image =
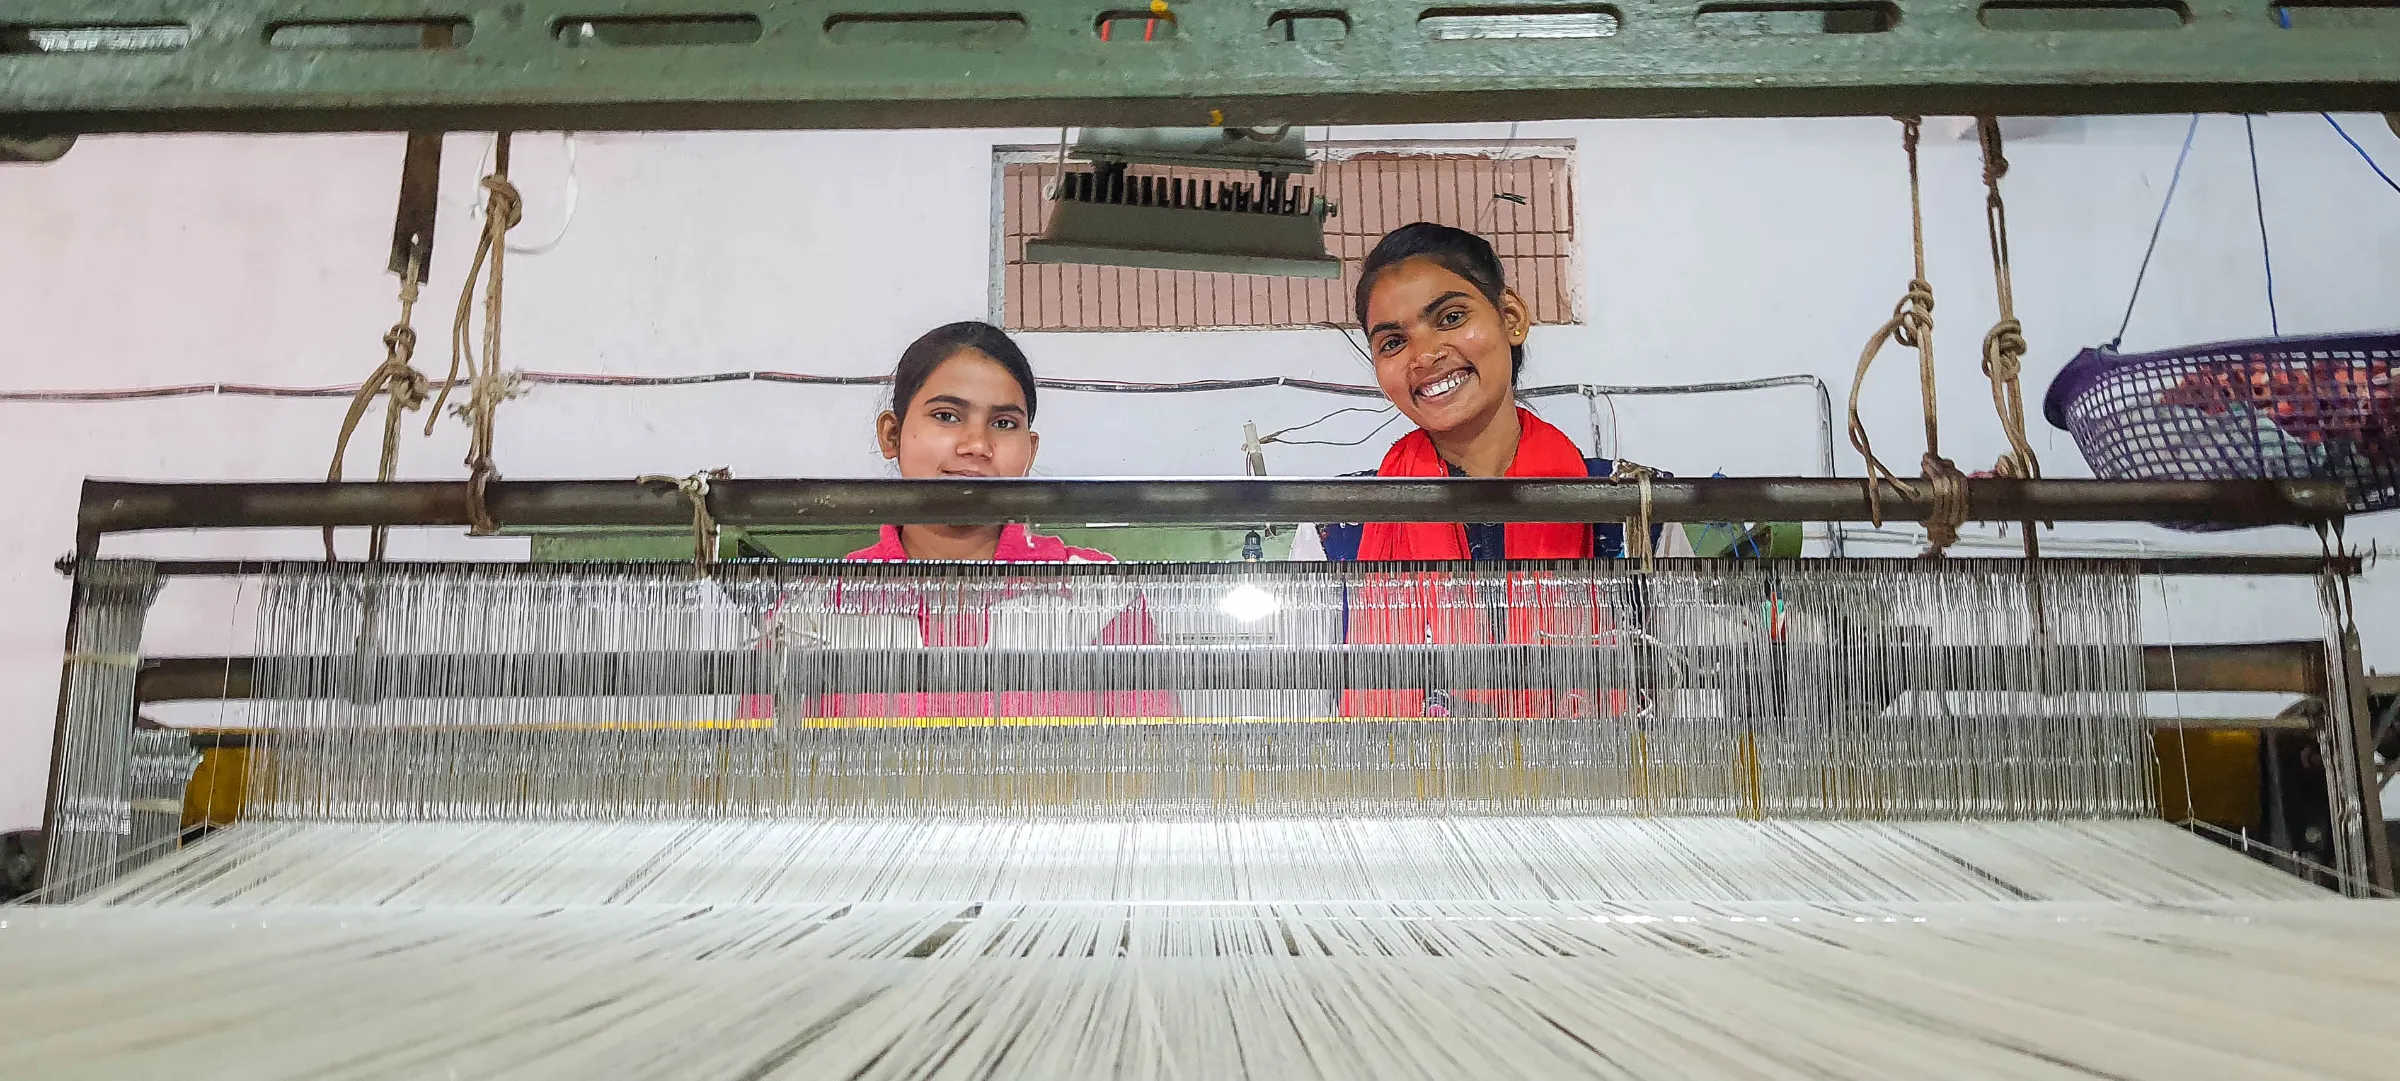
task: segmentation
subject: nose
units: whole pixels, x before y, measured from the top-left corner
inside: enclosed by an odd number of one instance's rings
[[[961,456],[983,458],[988,458],[992,455],[991,441],[987,430],[981,426],[972,427],[954,443],[954,452]]]

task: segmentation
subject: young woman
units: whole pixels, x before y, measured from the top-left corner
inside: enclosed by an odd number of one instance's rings
[[[1156,638],[1143,598],[1111,582],[1026,581],[961,585],[933,595],[919,582],[878,583],[871,578],[822,586],[804,606],[785,596],[768,615],[768,638],[790,646],[893,650],[956,647],[1053,647],[1062,642],[1114,645],[1147,644]],[[1032,427],[1038,399],[1035,377],[1023,352],[1001,329],[982,322],[959,322],[931,330],[906,348],[894,372],[892,406],[876,419],[877,443],[905,479],[1020,478],[1028,473],[1040,442]],[[1173,695],[1148,691],[1037,692],[817,695],[800,707],[805,716],[833,718],[960,718],[1149,716],[1173,713]],[[879,542],[847,556],[852,562],[971,561],[1010,563],[1114,562],[1107,552],[1075,547],[1012,522],[1004,525],[884,525]],[[746,716],[772,716],[773,702],[760,698],[747,703]]]
[[[1528,306],[1506,283],[1502,265],[1488,242],[1462,229],[1419,222],[1387,234],[1366,257],[1354,300],[1380,388],[1416,429],[1394,443],[1376,473],[1388,477],[1607,477],[1614,463],[1587,459],[1565,434],[1518,404],[1514,393],[1532,320]],[[1477,595],[1444,574],[1403,574],[1366,583],[1348,620],[1348,640],[1369,643],[1535,643],[1608,640],[1617,625],[1612,604],[1590,584],[1569,585],[1538,574],[1511,574],[1504,599]],[[1623,526],[1613,523],[1365,523],[1357,535],[1355,558],[1364,561],[1577,559],[1621,554]],[[1344,711],[1353,715],[1412,716],[1458,711],[1525,717],[1583,715],[1623,710],[1622,695],[1554,694],[1546,690],[1352,691],[1345,695]],[[1328,535],[1327,550],[1337,558],[1346,545]]]
[[[1607,477],[1614,463],[1585,457],[1565,434],[1517,403],[1515,393],[1532,319],[1528,305],[1507,285],[1502,266],[1488,241],[1464,230],[1423,222],[1402,227],[1384,237],[1365,259],[1354,299],[1380,387],[1416,429],[1390,447],[1376,475],[1408,477]],[[1621,524],[1473,524],[1371,523],[1363,526],[1355,554],[1360,560],[1587,558],[1622,554]]]
[[[967,321],[940,326],[920,337],[904,351],[893,375],[893,405],[876,420],[877,439],[884,457],[895,462],[902,477],[913,479],[1012,478],[1028,474],[1040,442],[1032,427],[1038,397],[1035,377],[1024,354],[1005,332],[985,322]],[[1022,524],[976,526],[885,525],[879,543],[848,555],[854,561],[946,560],[1012,562],[1112,562],[1108,553],[1069,546],[1058,538],[1030,533]]]

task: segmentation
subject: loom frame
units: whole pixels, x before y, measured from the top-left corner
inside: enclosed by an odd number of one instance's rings
[[[1607,520],[1641,513],[1636,486],[1602,480],[1208,480],[1118,479],[949,482],[870,480],[722,481],[705,496],[717,522],[740,525],[863,525],[895,520],[982,522],[1040,517],[1173,524],[1277,518],[1405,521],[1424,515],[1504,521]],[[2390,841],[2382,829],[2366,684],[2355,631],[2346,624],[2344,583],[2358,561],[2329,551],[2325,558],[2261,556],[2146,561],[2158,573],[2315,576],[2329,626],[2324,641],[2145,649],[2152,689],[2277,691],[2319,695],[2328,718],[2317,732],[2326,763],[2339,876],[2354,891],[2392,888]],[[60,566],[73,573],[108,534],[167,529],[465,525],[468,495],[460,482],[145,483],[89,480],[79,508],[76,554]],[[2338,484],[2306,481],[2162,482],[1980,479],[1970,482],[1970,507],[1978,519],[2157,520],[2195,513],[2257,523],[2338,524],[2342,497]],[[1871,512],[1865,481],[1836,478],[1706,478],[1653,483],[1651,510],[1658,518],[1864,520]],[[489,490],[494,516],[505,525],[688,525],[692,508],[686,497],[634,481],[496,481]],[[151,693],[163,697],[179,679],[186,690],[213,665],[222,695],[238,658],[183,658],[148,669]],[[44,831],[54,828],[59,811],[71,663],[64,667]],[[1922,520],[1932,509],[1913,489],[1887,485],[1882,510],[1888,519]],[[167,574],[242,573],[246,560],[162,564]]]
[[[2132,113],[2400,109],[2400,20],[2335,18],[2306,0],[2051,4],[2004,0],[1694,2],[1686,0],[1488,6],[1357,2],[1293,10],[1278,0],[1222,0],[1168,8],[1045,0],[981,6],[949,0],[865,0],[834,8],[788,0],[462,0],[435,6],[404,0],[15,0],[3,24],[19,45],[0,51],[0,131],[26,139],[115,131],[609,130],[1349,124],[1619,117]],[[123,27],[179,30],[117,47],[45,48],[38,32]],[[1473,20],[1578,15],[1585,24],[1538,35]],[[1165,33],[1104,37],[1103,26],[1157,14]]]

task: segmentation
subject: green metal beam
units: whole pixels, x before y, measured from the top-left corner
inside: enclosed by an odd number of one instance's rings
[[[0,7],[0,133],[494,129],[723,129],[1415,122],[1637,116],[1736,116],[2400,109],[2400,0],[1899,0],[1794,0],[1463,3],[1458,0],[1187,0],[1153,23],[1147,0],[9,0]]]

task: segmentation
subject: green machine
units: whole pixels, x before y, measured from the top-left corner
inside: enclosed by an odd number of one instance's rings
[[[2400,7],[2374,0],[1633,0],[1612,2],[1390,2],[979,0],[449,0],[11,0],[0,13],[0,140],[116,131],[649,130],[1019,126],[1234,127],[1652,116],[1926,115],[2400,109]]]

